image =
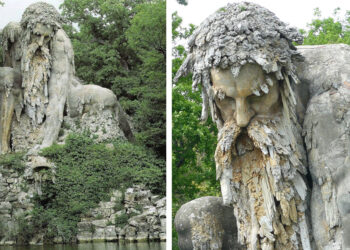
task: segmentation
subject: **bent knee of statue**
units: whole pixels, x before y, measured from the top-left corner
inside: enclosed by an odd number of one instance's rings
[[[103,137],[110,131],[114,130],[122,134],[128,139],[133,138],[133,136],[129,122],[126,118],[126,116],[119,103],[114,93],[110,90],[97,85],[89,84],[84,86],[76,77],[72,82],[68,96],[67,103],[67,109],[70,119],[80,120],[91,130],[98,133]],[[96,120],[96,122],[92,122],[92,120]],[[102,133],[98,131],[102,129]]]

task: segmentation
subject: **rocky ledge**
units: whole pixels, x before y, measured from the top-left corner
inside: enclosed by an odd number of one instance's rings
[[[134,187],[126,189],[125,191],[115,190],[112,194],[110,201],[99,203],[99,207],[92,209],[78,224],[78,232],[77,239],[79,242],[102,241],[120,241],[133,242],[156,241],[165,241],[166,237],[166,197],[162,198],[157,195],[153,195],[150,190],[135,185]]]

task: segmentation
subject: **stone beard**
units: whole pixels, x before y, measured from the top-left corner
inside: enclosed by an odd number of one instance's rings
[[[249,249],[311,249],[308,228],[305,218],[307,203],[307,188],[303,176],[307,175],[306,164],[306,156],[301,135],[301,129],[296,116],[296,100],[290,83],[299,83],[294,60],[300,57],[292,42],[302,43],[303,37],[295,28],[290,27],[281,21],[270,11],[256,4],[247,2],[231,3],[207,18],[193,33],[188,42],[189,52],[173,80],[192,72],[192,87],[196,90],[199,84],[202,86],[202,120],[206,120],[210,113],[219,130],[218,143],[215,155],[217,177],[220,181],[223,200],[226,205],[233,205],[237,223],[239,242]]]
[[[310,249],[309,234],[305,218],[307,187],[302,176],[306,174],[304,163],[306,158],[301,135],[301,128],[297,123],[293,109],[287,108],[289,104],[285,94],[289,94],[283,86],[287,83],[280,83],[274,78],[267,90],[264,83],[265,92],[261,94],[255,91],[261,85],[253,82],[264,82],[262,70],[258,71],[256,65],[242,66],[242,71],[236,79],[227,76],[224,70],[212,72],[213,90],[215,97],[215,104],[223,120],[223,126],[219,129],[218,142],[215,157],[217,173],[217,177],[220,181],[222,194],[225,205],[233,205],[237,223],[239,242],[249,249]],[[263,105],[270,107],[264,111]]]
[[[31,118],[34,124],[41,124],[44,120],[47,105],[49,100],[48,95],[48,80],[50,76],[51,62],[51,58],[49,49],[44,45],[40,47],[35,43],[31,43],[24,54],[23,63],[24,68],[22,69],[23,81],[22,85],[24,89],[24,102],[28,116]]]

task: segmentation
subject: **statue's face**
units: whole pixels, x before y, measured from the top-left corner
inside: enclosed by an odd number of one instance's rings
[[[41,23],[37,23],[33,30],[32,36],[31,37],[32,43],[37,43],[40,47],[47,44],[49,41],[53,32],[53,27],[49,25],[46,25]]]
[[[270,78],[274,84],[270,87],[266,82],[265,75],[261,67],[255,64],[246,64],[241,69],[237,77],[234,77],[230,70],[215,69],[211,69],[211,75],[214,91],[216,92],[215,101],[220,111],[224,122],[234,119],[239,127],[246,127],[252,118],[261,116],[265,118],[273,115],[279,111],[279,89],[277,80],[272,75]],[[265,92],[268,87],[268,93],[266,93],[260,89],[263,84]]]

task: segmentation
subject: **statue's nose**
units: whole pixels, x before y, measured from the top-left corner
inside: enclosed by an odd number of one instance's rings
[[[39,40],[38,41],[38,45],[41,46],[43,45],[44,40],[44,36],[40,36]]]
[[[245,98],[238,97],[237,99],[236,97],[236,113],[235,111],[236,122],[239,127],[245,127],[249,124],[250,120],[254,115],[254,111],[249,107],[249,104]]]

